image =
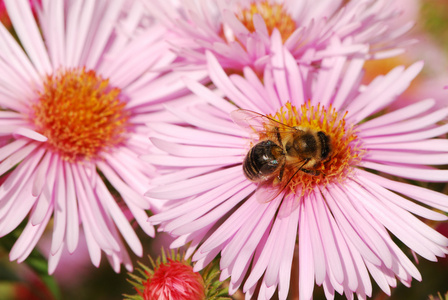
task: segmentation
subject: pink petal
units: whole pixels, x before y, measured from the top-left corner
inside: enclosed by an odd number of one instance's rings
[[[70,254],[74,252],[78,244],[79,236],[79,224],[80,222],[78,214],[78,208],[74,177],[73,172],[73,165],[67,162],[64,162],[65,180],[66,185],[67,205],[67,221],[66,238],[67,248]]]
[[[91,12],[82,11],[78,26],[78,34],[83,33],[85,25],[86,33],[91,34],[93,28],[98,29],[95,33],[95,38],[90,41],[90,47],[88,52],[84,61],[82,64],[89,68],[95,68],[98,64],[98,62],[104,54],[105,49],[110,41],[110,37],[113,33],[119,16],[122,12],[123,0],[119,1],[108,2],[103,11],[101,18],[94,18],[95,13],[93,11],[96,8],[92,8],[92,16],[90,18],[99,23],[92,27],[91,23],[87,19]],[[83,7],[89,9],[89,5],[84,4]]]
[[[443,165],[448,164],[448,154],[443,153],[439,154],[425,153],[411,153],[392,151],[370,150],[368,154],[363,158],[366,161],[372,161],[380,163],[399,163],[413,165]]]
[[[411,199],[415,199],[427,205],[432,206],[439,209],[444,211],[448,211],[448,196],[444,194],[414,185],[408,184],[387,179],[381,176],[376,175],[366,171],[360,170],[356,170],[365,178],[367,178],[374,182],[375,182],[388,189],[395,191],[411,198]]]
[[[5,63],[2,63],[2,67],[1,78],[8,78],[9,88],[16,92],[10,95],[12,98],[19,97],[19,100],[15,102],[8,101],[5,106],[6,107],[19,111],[27,111],[27,108],[20,97],[28,95],[32,92],[32,89],[26,85],[23,85],[23,82],[40,82],[40,79],[34,67],[27,56],[15,40],[4,26],[0,26],[0,47],[2,55],[1,55],[4,59]],[[1,91],[3,95],[6,91]]]
[[[28,128],[22,127],[17,128],[19,129],[14,130],[13,135],[16,136],[22,136],[39,142],[43,142],[47,141],[47,137],[44,136],[35,131]]]
[[[253,234],[261,237],[272,219],[274,211],[271,209],[266,211],[267,207],[259,207],[262,209],[255,210],[246,216],[249,217],[238,227],[238,231],[233,235],[226,247],[221,251],[220,267],[225,268],[229,267],[237,258],[241,250],[248,241],[249,236]],[[275,236],[276,235],[274,232],[270,232]]]
[[[311,197],[310,202],[313,207],[315,217],[320,221],[317,224],[322,240],[323,247],[325,255],[329,269],[327,273],[332,273],[335,279],[338,283],[342,283],[344,280],[344,274],[343,272],[340,254],[335,242],[333,234],[333,230],[330,225],[330,221],[328,215],[328,209],[325,205],[322,198],[317,197]]]
[[[153,225],[148,222],[148,217],[145,211],[136,206],[129,202],[127,202],[128,207],[130,210],[133,216],[139,225],[148,236],[154,237],[155,235],[155,230]]]
[[[365,191],[358,189],[358,185],[348,181],[344,187],[344,194],[346,195],[348,202],[344,201],[345,209],[348,213],[352,206],[354,210],[350,212],[351,220],[354,225],[357,219],[362,218],[362,220],[356,225],[359,229],[359,235],[370,248],[376,252],[382,261],[383,264],[389,269],[393,263],[393,258],[390,251],[385,241],[390,236],[381,236],[385,231],[384,225],[377,220],[376,215],[371,213],[359,199],[368,197],[370,195]],[[342,198],[338,199],[342,201]],[[375,265],[381,265],[373,263]]]
[[[95,3],[91,2],[84,5],[82,2],[75,2],[70,8],[70,13],[66,17],[66,57],[65,66],[69,67],[73,67],[85,64],[82,60],[83,49],[87,42],[89,32],[91,28],[95,28],[92,23],[93,22],[92,18],[94,10]],[[87,66],[90,68],[93,66]]]
[[[34,225],[40,224],[44,218],[51,203],[54,208],[53,196],[54,192],[55,174],[58,167],[59,161],[56,156],[53,156],[48,166],[48,172],[46,175],[46,179],[44,183],[42,192],[37,199],[37,203],[30,217],[30,222]],[[41,174],[36,174],[37,177]]]
[[[380,256],[376,254],[377,250],[372,246],[370,247],[370,240],[363,240],[360,233],[364,226],[365,230],[369,230],[368,224],[358,228],[357,222],[353,223],[353,220],[349,216],[353,215],[353,211],[345,211],[344,206],[339,207],[343,200],[345,203],[345,196],[335,189],[328,190],[330,191],[324,190],[323,193],[325,198],[329,206],[342,233],[346,238],[348,244],[347,237],[362,257],[376,265],[381,264]],[[357,219],[362,218],[359,215]],[[357,214],[355,210],[355,217]],[[366,235],[367,234],[362,234],[362,236]]]
[[[279,299],[286,299],[288,294],[291,280],[290,272],[292,265],[296,243],[295,242],[297,238],[299,217],[300,209],[295,209],[291,214],[288,219],[289,219],[288,227],[286,231],[286,235],[284,241],[285,242],[283,256],[281,261],[278,275],[279,279],[279,289],[278,293],[279,295]]]
[[[320,104],[328,107],[339,82],[339,78],[341,77],[345,78],[347,76],[341,76],[346,66],[346,62],[347,58],[343,56],[335,57],[329,58],[322,60],[322,73],[319,75],[317,85],[327,87],[324,89],[319,89],[314,92],[313,98],[317,102],[322,103]]]
[[[201,246],[198,251],[204,253],[216,248],[216,245],[222,244],[222,242],[226,241],[233,236],[244,223],[244,219],[241,217],[248,214],[260,205],[251,196],[247,201],[243,203],[241,207],[233,214],[216,230],[213,233]]]
[[[228,168],[208,174],[180,181],[176,183],[166,185],[154,188],[147,192],[148,196],[161,199],[174,199],[187,197],[204,192],[216,186],[223,184],[236,176],[239,176],[243,177],[241,166],[239,166]]]
[[[366,267],[365,262],[359,252],[348,238],[346,235],[345,239],[353,258],[353,262],[355,267],[356,274],[358,277],[358,282],[359,282],[358,286],[357,293],[361,293],[370,297],[372,293],[372,285],[370,277]]]
[[[321,285],[327,275],[327,270],[326,263],[324,259],[325,255],[322,243],[322,238],[317,226],[317,221],[312,208],[311,204],[305,202],[302,206],[306,217],[305,218],[309,227],[308,228],[311,241],[311,246],[313,250],[314,264],[314,270],[316,284]]]
[[[380,194],[388,200],[406,210],[422,217],[433,220],[444,221],[448,219],[445,215],[417,204],[409,200],[402,197],[395,193],[391,192],[375,182],[365,178],[364,176],[363,176],[356,179],[360,182],[365,186],[369,186],[370,190],[375,191]]]
[[[29,3],[26,1],[4,1],[16,32],[22,44],[34,66],[41,75],[51,74],[52,68],[45,46],[34,18]]]
[[[436,124],[440,121],[444,120],[448,114],[448,108],[438,110],[431,113],[426,113],[423,117],[416,118],[391,125],[378,128],[377,127],[370,129],[365,129],[361,132],[363,137],[367,136],[371,136],[390,135],[400,133],[415,131],[429,126],[430,125]]]
[[[206,54],[207,56],[208,68],[210,75],[210,77],[217,87],[225,93],[228,97],[234,101],[236,105],[242,108],[258,111],[258,109],[256,105],[236,88],[230,80],[221,66],[218,61],[211,53],[207,52]]]
[[[333,107],[340,110],[344,106],[346,101],[349,99],[350,93],[352,93],[353,88],[357,83],[357,79],[359,79],[364,65],[365,61],[364,59],[353,58],[352,60],[348,62],[348,66],[346,67],[345,74],[336,93],[335,97],[332,103]]]
[[[363,140],[367,148],[371,145],[391,143],[404,142],[418,141],[426,139],[440,136],[448,132],[448,124],[440,126],[426,130],[405,134],[398,135],[394,136],[374,137],[365,137]]]
[[[143,209],[149,209],[149,204],[147,200],[143,197],[143,193],[139,194],[136,190],[132,189],[129,185],[122,181],[122,180],[117,174],[107,163],[100,161],[99,160],[96,164],[101,171],[107,179],[120,194],[124,198],[128,201],[132,202],[137,206]]]
[[[47,152],[46,154],[40,162],[37,168],[36,175],[33,182],[32,195],[36,197],[39,196],[42,192],[44,186],[47,179],[46,175],[49,168],[49,165],[52,160],[53,156],[51,152]]]
[[[268,287],[272,287],[276,288],[279,280],[279,273],[280,265],[282,261],[286,255],[285,250],[286,234],[289,222],[289,218],[282,219],[277,219],[270,233],[270,238],[272,235],[272,240],[271,244],[268,238],[267,246],[273,245],[273,253],[270,253],[270,259],[266,259],[267,263],[266,270],[263,279],[264,284]],[[292,260],[292,256],[290,256],[285,258]],[[294,210],[298,212],[298,209]],[[275,253],[278,255],[273,255]]]
[[[46,22],[42,22],[40,25],[43,32],[48,49],[51,49],[48,54],[53,66],[58,66],[62,65],[65,61],[65,38],[64,31],[65,27],[64,20],[64,3],[60,1],[56,1],[48,5],[43,5],[43,13],[39,14],[39,18],[45,19]]]
[[[256,227],[254,231],[247,240],[235,259],[232,263],[232,268],[231,272],[232,280],[237,280],[239,281],[245,278],[246,271],[251,264],[251,260],[254,255],[255,251],[265,246],[273,222],[272,215],[268,212],[269,213],[264,213],[260,221],[259,226]],[[259,279],[255,278],[258,276],[253,276],[253,280],[246,280],[244,287],[246,288],[249,286],[256,285]],[[258,273],[259,277],[263,274]]]
[[[210,90],[197,82],[192,80],[188,78],[184,78],[185,83],[188,88],[194,93],[200,97],[204,99],[207,99],[207,101],[219,108],[223,111],[230,113],[232,111],[236,109],[236,107],[228,102],[224,101],[221,97],[219,97],[217,93]]]
[[[437,252],[436,247],[427,241],[424,237],[419,235],[416,231],[410,232],[408,230],[408,226],[403,226],[404,224],[401,219],[403,214],[398,215],[394,214],[369,195],[365,194],[366,198],[358,198],[370,212],[375,215],[376,219],[388,229],[392,233],[396,236],[408,246],[422,256],[429,260],[434,261],[436,260],[434,252]]]
[[[366,266],[367,266],[370,273],[373,278],[378,285],[383,291],[385,293],[390,296],[391,292],[389,285],[386,278],[385,277],[383,272],[376,266],[368,262],[366,262]]]
[[[115,200],[107,189],[103,182],[99,179],[96,189],[99,199],[103,206],[110,214],[113,219],[115,224],[120,231],[122,236],[126,241],[134,253],[139,256],[143,256],[143,249],[140,241],[135,232],[132,228],[127,219],[117,204]]]
[[[194,210],[193,209],[189,210],[189,213],[168,222],[163,229],[177,235],[182,235],[194,231],[203,227],[208,224],[213,220],[217,220],[238,204],[242,198],[246,197],[253,192],[253,187],[246,182],[240,182],[240,180],[234,180],[232,183],[233,187],[229,188],[229,185],[222,185],[227,187],[226,192],[215,199],[215,200],[203,205],[203,206]],[[225,265],[222,261],[221,264]]]
[[[197,258],[197,260],[194,266],[193,270],[196,272],[197,272],[203,269],[212,262],[222,249],[223,248],[219,247],[217,248],[212,250],[203,255],[201,258]],[[195,258],[192,259],[196,260]]]
[[[201,131],[194,129],[168,124],[159,124],[153,123],[148,125],[149,127],[165,137],[166,140],[172,140],[178,142],[185,142],[186,144],[197,145],[204,145],[204,141],[206,141],[205,145],[209,146],[224,147],[242,147],[246,142],[239,137],[232,136],[209,132]],[[170,139],[171,136],[175,139]]]
[[[91,187],[83,166],[78,164],[72,168],[75,185],[76,193],[79,203],[80,217],[84,225],[84,229],[87,236],[87,228],[94,239],[100,248],[103,249],[113,250],[117,251],[119,248],[118,242],[113,237],[104,221],[103,214],[100,209],[99,205],[93,191],[93,187]]]
[[[20,263],[24,261],[29,255],[39,240],[42,234],[48,223],[53,211],[53,207],[50,206],[44,219],[40,224],[35,226],[28,222],[25,228],[22,232],[14,245],[11,250],[9,254],[10,260],[16,260]]]
[[[388,165],[382,164],[366,161],[363,162],[363,167],[376,170],[400,177],[412,179],[417,180],[439,182],[448,182],[448,170],[428,169],[424,169],[405,166],[396,165]]]
[[[273,53],[272,60],[272,71],[275,84],[277,88],[277,93],[279,98],[281,102],[279,105],[291,100],[291,96],[289,92],[286,70],[284,67],[285,57],[284,59],[285,52],[283,47],[282,40],[279,30],[274,30],[271,37],[271,50]]]
[[[51,260],[56,260],[54,263],[54,267],[55,269],[58,261],[62,251],[67,228],[67,205],[66,182],[64,176],[63,162],[59,162],[56,172],[55,190],[54,197],[54,203],[55,207],[54,214],[54,226],[51,246],[50,257],[56,257]],[[49,270],[52,269],[49,265]]]
[[[238,190],[240,190],[244,182],[240,180],[233,179],[228,182],[209,190],[203,194],[196,197],[187,202],[181,204],[170,210],[163,211],[155,215],[150,217],[149,221],[154,224],[159,224],[163,221],[174,220],[180,217],[187,216],[191,216],[191,219],[194,219],[201,215],[205,212],[218,205],[233,195],[234,193],[232,189],[234,187],[239,183]],[[208,199],[213,199],[209,202],[204,200],[210,200]],[[171,222],[168,224],[172,224]]]
[[[237,291],[241,285],[244,279],[244,276],[239,276],[233,275],[233,272],[232,272],[231,279],[229,286],[229,295],[231,295],[237,292]],[[243,269],[241,273],[244,274],[246,274],[249,269],[250,264],[248,261],[245,265],[241,266]],[[232,271],[235,269],[236,264],[233,264],[232,267]],[[221,278],[220,276],[220,281],[222,281]],[[225,270],[227,269],[222,269]]]
[[[25,218],[29,213],[31,209],[35,203],[35,198],[30,195],[29,191],[31,187],[31,183],[24,181],[18,187],[19,189],[12,191],[9,196],[8,202],[2,204],[1,209],[2,215],[2,219],[0,225],[0,236],[4,236],[14,230]]]
[[[414,117],[420,114],[424,113],[434,106],[435,101],[431,99],[427,99],[429,100],[424,100],[404,107],[400,109],[385,114],[367,121],[359,126],[360,131],[363,132],[368,129],[380,127],[382,126],[396,123],[406,119]]]
[[[99,267],[99,266],[101,259],[101,249],[96,241],[96,240],[92,235],[90,228],[91,227],[85,224],[84,224],[83,228],[84,230],[86,241],[87,246],[91,261],[94,266]],[[82,213],[81,216],[82,218]]]
[[[311,231],[308,224],[306,220],[306,216],[303,205],[300,210],[300,214],[299,233],[298,232],[299,241],[299,298],[305,300],[312,299],[314,287],[315,270],[315,266],[314,262],[316,259],[314,255],[314,249],[312,245],[311,238]]]
[[[272,109],[264,111],[258,110],[260,109],[254,111],[258,112],[271,113],[276,113],[278,107],[283,105],[282,100],[287,101],[289,100],[287,99],[280,99],[276,89],[275,86],[275,79],[272,72],[268,69],[265,69],[263,75],[264,87],[265,101],[263,102],[271,102]],[[245,109],[247,108],[245,107],[240,107]],[[288,99],[291,100],[293,99]]]
[[[214,157],[209,158],[205,157],[201,158],[191,158],[171,156],[162,155],[154,154],[149,154],[141,156],[144,160],[154,165],[165,166],[187,167],[192,166],[205,166],[228,165],[232,165],[237,164],[242,162],[241,156],[236,157],[234,156],[222,157],[218,160]]]
[[[57,252],[53,253],[50,253],[48,259],[48,274],[51,275],[53,274],[59,262],[64,248],[61,244],[58,248]]]
[[[369,145],[370,151],[378,149],[395,150],[399,150],[404,152],[413,151],[419,151],[440,152],[444,152],[448,151],[448,140],[442,139],[432,139],[428,140],[422,141],[407,142],[395,143],[381,144]]]
[[[25,139],[18,139],[11,142],[0,148],[0,161],[3,161],[4,159],[18,151],[18,150],[23,148],[25,145],[29,143],[29,141]]]
[[[193,146],[180,144],[169,142],[165,140],[157,138],[152,138],[151,140],[154,145],[158,148],[172,155],[186,157],[210,157],[235,156],[242,156],[243,152],[241,148],[227,148],[223,147],[221,148],[207,147]],[[241,162],[243,159],[241,157]]]
[[[362,95],[366,95],[362,102],[360,102],[361,97],[356,98],[353,102],[354,105],[351,105],[347,117],[357,123],[386,105],[396,98],[396,96],[400,94],[409,86],[410,82],[421,70],[423,66],[423,62],[417,62],[405,70],[401,67],[397,67],[388,73],[383,80],[374,80]],[[359,107],[359,105],[363,105],[360,112],[354,107]],[[375,99],[381,99],[381,101],[372,101]],[[401,80],[397,81],[398,77]]]
[[[29,155],[36,149],[40,146],[36,143],[30,143],[10,155],[0,163],[0,175],[2,175],[13,167],[20,162]]]
[[[347,244],[345,238],[342,234],[339,227],[334,218],[329,217],[330,222],[333,230],[338,248],[340,252],[340,257],[344,266],[347,287],[352,291],[356,291],[358,287],[358,283],[357,272],[354,265],[353,258]]]

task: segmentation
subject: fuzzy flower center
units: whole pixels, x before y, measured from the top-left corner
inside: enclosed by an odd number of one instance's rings
[[[161,264],[158,268],[155,269],[153,274],[147,274],[149,278],[144,285],[143,300],[167,300],[171,299],[184,300],[205,300],[205,289],[204,282],[200,274],[193,271],[192,267],[181,262],[168,259],[169,262]]]
[[[343,182],[351,172],[353,167],[360,162],[364,152],[360,146],[361,142],[357,137],[356,133],[353,126],[348,126],[345,121],[345,114],[341,115],[332,107],[327,108],[321,105],[313,106],[308,102],[298,109],[289,103],[283,107],[274,115],[269,115],[269,117],[289,126],[298,128],[312,132],[323,132],[328,138],[328,146],[330,151],[327,157],[319,161],[312,168],[311,172],[297,171],[297,165],[293,166],[287,166],[284,171],[283,180],[287,180],[291,179],[287,187],[285,188],[287,192],[303,196],[314,190],[318,186],[324,187],[328,184],[336,182]],[[266,138],[263,133],[260,133],[260,139]],[[272,132],[272,128],[265,129]],[[267,123],[266,127],[272,126]]]
[[[297,27],[295,22],[285,9],[282,3],[273,3],[269,0],[260,2],[252,2],[249,7],[241,10],[237,15],[238,18],[247,29],[251,32],[255,32],[255,26],[254,28],[253,18],[255,14],[260,15],[263,19],[266,25],[269,35],[271,35],[275,27],[280,31],[283,41],[286,41],[289,37],[296,29]]]
[[[100,77],[92,70],[88,71],[84,69],[72,69],[61,71],[47,77],[44,83],[42,91],[38,93],[38,100],[32,107],[31,120],[34,124],[36,131],[42,134],[48,138],[47,145],[50,150],[59,154],[63,160],[72,162],[81,159],[98,159],[101,152],[115,147],[124,141],[129,128],[129,122],[130,112],[125,109],[126,103],[120,100],[120,89],[109,85],[108,80]]]

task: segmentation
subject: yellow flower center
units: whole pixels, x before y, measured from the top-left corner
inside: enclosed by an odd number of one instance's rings
[[[298,166],[286,166],[283,177],[283,181],[291,180],[285,188],[286,193],[291,193],[303,196],[314,190],[317,186],[324,187],[331,183],[342,182],[347,178],[355,166],[361,161],[364,151],[361,147],[361,142],[357,137],[356,132],[353,126],[348,126],[345,121],[345,114],[341,116],[331,105],[328,109],[318,103],[317,107],[313,106],[309,102],[301,106],[299,111],[288,102],[285,106],[281,108],[275,115],[267,115],[270,117],[286,125],[293,127],[298,127],[302,130],[308,130],[311,132],[322,132],[328,137],[329,141],[330,154],[325,158],[320,161],[312,168],[312,172],[297,171]],[[266,132],[273,132],[272,125],[266,124]],[[259,135],[260,140],[266,138],[265,133],[261,132]]]
[[[258,13],[263,19],[267,27],[269,35],[271,35],[275,27],[280,31],[282,38],[283,42],[287,40],[291,34],[295,31],[297,27],[295,22],[280,3],[269,3],[272,1],[266,0],[267,1],[251,3],[249,7],[241,10],[237,15],[238,18],[245,26],[250,32],[254,32],[255,30],[253,22],[253,16]]]
[[[109,86],[108,80],[103,79],[92,70],[87,71],[83,68],[61,71],[47,77],[44,83],[42,91],[38,93],[38,101],[32,106],[30,118],[35,127],[35,130],[48,138],[47,146],[50,150],[59,154],[63,159],[71,162],[82,159],[94,159],[99,158],[101,152],[113,148],[123,142],[130,127],[129,120],[130,112],[125,109],[126,103],[120,100],[120,89]]]
[[[250,32],[254,32],[255,30],[253,19],[255,14],[259,14],[263,19],[265,23],[270,36],[275,27],[280,31],[283,42],[287,40],[291,34],[295,31],[297,27],[295,22],[285,9],[282,4],[278,3],[272,3],[268,0],[261,2],[255,2],[251,3],[249,7],[241,10],[237,15],[238,18]]]

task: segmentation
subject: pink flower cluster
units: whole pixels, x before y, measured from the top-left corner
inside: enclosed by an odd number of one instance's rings
[[[429,97],[404,106],[395,104],[423,68],[423,60],[396,68],[365,83],[365,62],[400,55],[416,42],[407,33],[414,24],[395,20],[402,13],[386,0],[232,0],[187,0],[183,1],[141,0],[46,0],[32,5],[26,0],[4,0],[14,33],[0,24],[0,236],[5,236],[18,228],[23,230],[9,254],[11,260],[24,261],[45,234],[50,235],[49,274],[54,272],[64,251],[75,253],[80,238],[85,238],[91,262],[98,267],[103,253],[117,273],[123,264],[132,271],[132,261],[126,249],[141,257],[145,252],[134,225],[153,238],[156,227],[175,238],[170,248],[186,247],[186,255],[195,262],[194,271],[200,271],[219,257],[222,280],[229,279],[229,294],[241,289],[247,298],[270,299],[276,292],[279,299],[287,299],[293,285],[298,285],[299,299],[312,299],[315,285],[323,286],[326,297],[332,300],[337,292],[351,299],[372,297],[372,279],[387,295],[399,282],[410,287],[412,279],[423,280],[406,252],[407,248],[432,262],[448,253],[448,239],[427,225],[424,220],[447,221],[448,195],[420,186],[419,182],[448,182],[448,142],[444,137],[448,132],[448,109]],[[291,278],[291,270],[298,270],[299,278]],[[397,246],[397,239],[407,247]]]

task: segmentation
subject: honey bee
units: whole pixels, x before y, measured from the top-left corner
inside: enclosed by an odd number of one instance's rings
[[[331,145],[329,136],[323,132],[299,126],[292,127],[264,115],[249,110],[239,109],[231,113],[231,118],[236,124],[252,133],[256,130],[260,135],[260,139],[248,152],[243,162],[243,170],[246,177],[251,181],[259,184],[259,187],[265,186],[265,191],[271,189],[270,195],[263,195],[263,202],[268,202],[280,194],[288,185],[298,172],[303,172],[313,176],[321,175],[319,171],[315,169],[318,163],[328,159],[331,152]],[[289,178],[285,178],[285,173],[290,174]]]

